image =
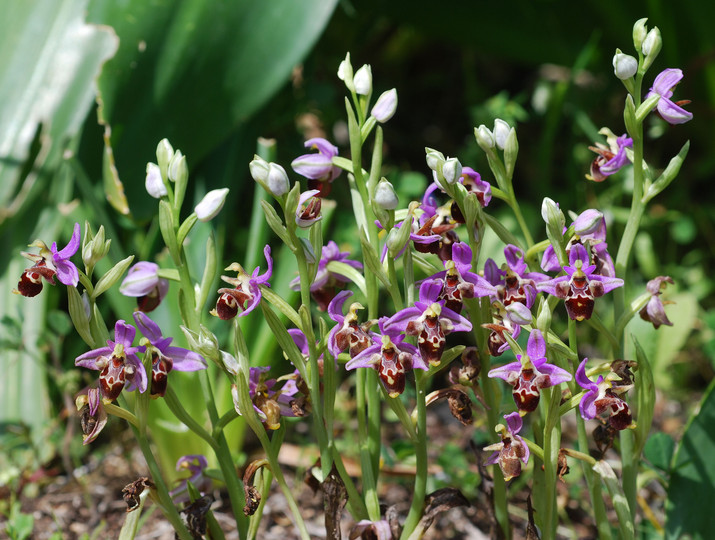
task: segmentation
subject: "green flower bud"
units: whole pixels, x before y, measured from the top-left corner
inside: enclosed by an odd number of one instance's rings
[[[445,181],[449,184],[454,184],[461,177],[462,173],[462,166],[457,158],[450,158],[445,161],[443,166],[442,171]]]
[[[112,240],[105,240],[105,233],[103,225],[100,227],[96,235],[92,236],[89,223],[85,221],[85,235],[83,240],[82,253],[82,258],[85,266],[88,270],[93,269],[97,262],[107,255]]]
[[[475,128],[475,137],[478,144],[482,150],[486,152],[494,148],[496,144],[495,138],[493,133],[486,126],[482,124],[477,128]]]
[[[536,327],[543,333],[541,334],[547,335],[548,331],[549,331],[552,319],[552,312],[546,299],[542,296],[540,299],[537,314]]]
[[[167,178],[167,173],[169,164],[174,155],[174,150],[168,139],[164,138],[158,144],[156,151],[157,162],[163,178]]]
[[[181,152],[180,150],[177,150],[174,155],[169,164],[167,173],[169,180],[178,183],[186,182],[188,178],[188,169],[185,156]]]
[[[646,23],[648,19],[646,18],[642,18],[637,21],[634,25],[633,30],[633,39],[635,48],[638,52],[642,50],[642,46],[647,34],[647,28]]]
[[[660,30],[656,27],[655,27],[649,31],[642,45],[642,52],[646,57],[643,63],[644,69],[648,69],[652,64],[662,48],[662,39],[660,34]]]

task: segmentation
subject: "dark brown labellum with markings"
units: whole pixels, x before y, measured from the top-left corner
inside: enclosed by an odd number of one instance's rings
[[[116,400],[126,384],[125,364],[124,359],[113,355],[100,373],[99,382],[103,396],[112,401]]]

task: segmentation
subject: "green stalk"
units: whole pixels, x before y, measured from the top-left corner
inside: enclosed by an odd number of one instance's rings
[[[429,379],[425,373],[415,370],[416,396],[417,422],[417,437],[414,443],[416,458],[416,475],[413,490],[412,503],[401,534],[401,539],[407,539],[419,523],[423,513],[428,473],[427,441],[426,426],[426,386]]]
[[[544,467],[545,507],[546,511],[543,517],[542,533],[548,538],[555,538],[558,521],[556,484],[558,477],[558,458],[560,447],[561,432],[559,411],[560,391],[559,387],[552,387],[547,390],[542,390],[542,398],[544,402],[546,413],[543,436]]]
[[[595,520],[599,533],[599,540],[611,540],[611,531],[602,494],[602,490],[600,479],[594,475],[594,472],[591,465],[582,462],[581,465],[583,473],[587,483]],[[581,453],[588,454],[588,444],[589,440],[585,428],[585,421],[581,416],[577,407],[575,410],[577,424],[578,442],[578,446]],[[576,322],[568,318],[569,348],[577,355],[577,349]],[[571,394],[575,395],[579,388],[575,380],[572,379],[569,384],[571,390]],[[578,364],[578,355],[572,363],[572,371],[575,372],[576,365]]]

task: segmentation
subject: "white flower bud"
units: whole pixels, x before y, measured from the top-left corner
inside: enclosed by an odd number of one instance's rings
[[[519,302],[512,302],[506,309],[509,319],[516,324],[521,326],[533,323],[532,322],[532,315],[530,310],[523,304]]]
[[[443,168],[443,174],[445,181],[449,184],[454,184],[461,177],[462,173],[462,166],[457,158],[450,158],[445,161]]]
[[[506,143],[508,137],[511,129],[508,123],[501,119],[496,119],[494,124],[494,128],[493,132],[496,145],[499,149],[504,150]]]
[[[177,150],[169,164],[168,169],[168,179],[175,182],[185,182],[188,176],[188,169],[185,156],[181,152],[180,150]]]
[[[280,197],[289,191],[290,188],[288,176],[284,168],[278,164],[270,163],[268,169],[268,173],[266,183],[267,190],[275,197]]]
[[[396,110],[398,101],[396,89],[392,89],[382,93],[373,107],[371,111],[371,114],[378,122],[383,123],[388,121],[394,114]]]
[[[157,164],[149,162],[146,168],[146,177],[145,184],[148,194],[153,197],[158,199],[169,194],[162,179],[160,167]]]
[[[644,41],[647,34],[647,25],[646,27],[647,18],[642,18],[637,21],[634,25],[633,30],[633,37],[634,45],[636,50],[642,50],[643,41]]]
[[[157,162],[159,167],[162,171],[166,172],[169,164],[174,154],[174,150],[168,139],[164,138],[159,143],[156,150]]]
[[[445,159],[444,155],[440,152],[436,150],[426,147],[425,149],[426,153],[426,161],[428,166],[431,170],[436,171],[444,164]]]
[[[384,178],[382,178],[376,187],[374,197],[373,199],[379,207],[385,210],[392,210],[396,209],[399,203],[398,197],[391,183]]]
[[[542,203],[541,212],[542,218],[546,224],[552,227],[560,232],[565,225],[565,218],[557,203],[550,198],[545,197]]]
[[[479,146],[482,150],[487,151],[495,146],[496,142],[493,133],[486,126],[482,124],[477,128],[475,128],[475,137]]]
[[[229,190],[228,188],[222,188],[213,190],[207,193],[199,204],[194,209],[198,219],[203,222],[209,221],[215,217],[219,213],[223,206]]]
[[[624,80],[629,79],[636,74],[638,67],[638,63],[637,59],[630,55],[624,54],[617,50],[617,51],[613,58],[613,62],[614,72],[617,78]]]
[[[360,95],[368,95],[372,89],[372,74],[370,65],[365,64],[354,74],[353,82],[356,93]]]
[[[350,55],[351,54],[347,53],[345,58],[340,64],[338,70],[337,75],[339,79],[345,82],[346,87],[350,90],[354,90],[353,75],[353,69],[350,60]]]
[[[266,184],[268,177],[269,167],[269,163],[258,155],[254,155],[254,159],[249,163],[249,167],[250,173],[254,180],[258,182],[262,185]]]
[[[659,52],[662,45],[662,40],[659,29],[657,27],[653,27],[647,34],[642,46],[642,51],[645,56],[650,56]]]

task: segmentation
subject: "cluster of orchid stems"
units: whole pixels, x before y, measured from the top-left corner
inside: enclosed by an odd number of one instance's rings
[[[635,538],[637,464],[652,418],[654,395],[647,359],[636,341],[636,360],[625,360],[627,323],[637,314],[655,326],[670,325],[660,294],[671,278],[659,275],[628,303],[626,293],[638,289],[628,272],[630,251],[646,204],[674,179],[688,150],[688,143],[657,177],[644,160],[643,121],[655,112],[672,125],[692,119],[682,102],[672,102],[673,89],[683,76],[679,69],[664,69],[643,96],[644,77],[662,47],[658,28],[647,30],[644,18],[634,25],[635,58],[616,50],[613,70],[626,88],[624,135],[602,130],[607,139],[591,147],[597,154],[586,177],[601,183],[632,164],[633,188],[630,216],[620,239],[609,238],[603,209],[591,208],[571,214],[570,224],[556,201],[543,199],[544,240],[535,241],[516,200],[517,130],[502,120],[475,129],[476,141],[487,157],[489,172],[481,173],[428,147],[425,161],[432,178],[421,200],[401,206],[392,184],[382,175],[383,126],[397,110],[397,92],[389,89],[372,104],[372,74],[367,64],[354,72],[348,55],[337,71],[349,94],[345,101],[350,142],[349,158],[341,157],[338,148],[322,137],[305,141],[310,152],[293,160],[291,169],[308,181],[291,183],[286,169],[257,155],[250,164],[250,175],[265,189],[259,197],[267,225],[292,254],[298,274],[289,286],[300,294],[297,306],[273,292],[274,263],[270,244],[262,248],[266,264],[247,270],[235,261],[219,276],[226,286],[215,290],[218,261],[213,233],[207,241],[204,274],[198,281],[190,273],[184,245],[196,221],[210,221],[221,211],[228,189],[210,191],[187,218],[180,219],[189,176],[185,157],[165,140],[157,147],[157,163],[147,165],[146,189],[158,202],[158,224],[175,267],[162,269],[155,262],[124,259],[95,281],[93,268],[110,250],[102,226],[95,235],[86,224],[82,241],[79,223],[65,249],[35,241],[39,253],[24,253],[34,264],[23,273],[16,292],[31,298],[56,279],[67,287],[70,318],[90,349],[76,358],[75,365],[98,372],[98,379],[76,396],[85,443],[95,440],[112,414],[130,422],[149,467],[151,479],[126,487],[127,497],[137,507],[141,490],[147,488],[181,537],[224,537],[210,510],[214,480],[221,481],[229,496],[241,538],[254,538],[272,478],[281,486],[300,537],[309,538],[298,504],[281,471],[278,454],[289,418],[309,416],[321,459],[310,471],[326,497],[326,528],[331,539],[340,537],[340,512],[346,503],[355,524],[350,538],[420,538],[431,521],[422,518],[436,505],[450,506],[465,498],[427,493],[429,432],[426,407],[443,397],[466,430],[485,425],[492,440],[475,459],[494,466],[491,496],[496,525],[509,538],[508,482],[530,469],[536,522],[543,538],[554,538],[558,521],[556,483],[568,471],[567,458],[581,460],[600,539],[613,537],[601,488],[606,485],[618,518],[619,538]],[[411,506],[402,517],[387,519],[378,497],[385,405],[392,410],[416,452]],[[173,489],[164,480],[149,442],[148,416],[153,399],[163,399],[177,419],[208,445],[214,456],[186,455],[176,465],[191,475]],[[335,396],[338,383],[352,374],[361,476],[358,481],[349,475],[335,441]],[[323,238],[323,219],[332,189],[346,189],[351,193],[360,255]],[[283,375],[253,362],[242,324],[251,317],[263,317],[291,366]],[[236,462],[222,430],[241,415],[263,446],[265,458],[249,464]],[[138,300],[132,324],[121,318],[110,335],[96,301],[123,277],[119,291]],[[176,286],[186,348],[177,347],[149,315]],[[173,371],[195,372],[207,411],[204,418],[193,418],[182,404],[193,398],[176,394],[171,385]],[[589,324],[607,345],[596,361],[581,357],[577,342]],[[213,391],[222,377],[229,381],[235,409],[220,412]],[[481,251],[488,228],[504,243],[502,264]],[[562,448],[562,418],[576,415],[576,448]],[[490,211],[503,202],[513,213],[520,230],[508,231]],[[604,457],[609,450],[620,455],[620,482]],[[223,345],[210,329],[222,325],[234,337]],[[84,271],[70,260],[80,248]],[[514,401],[501,399],[504,389],[511,392]],[[362,159],[372,141],[369,162]],[[619,246],[614,259],[608,247]]]

